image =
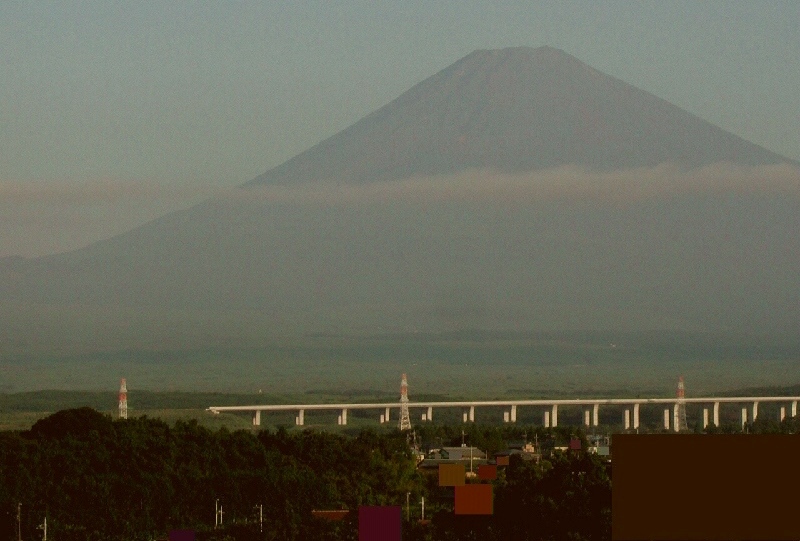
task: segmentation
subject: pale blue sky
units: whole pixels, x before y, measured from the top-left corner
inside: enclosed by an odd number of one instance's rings
[[[71,1],[0,2],[0,214],[0,255],[35,255],[72,248],[124,230],[168,210],[195,202],[217,187],[241,184],[344,128],[475,49],[548,45],[560,48],[600,70],[653,93],[751,141],[800,161],[800,1],[532,2],[403,1],[237,2],[150,2]]]

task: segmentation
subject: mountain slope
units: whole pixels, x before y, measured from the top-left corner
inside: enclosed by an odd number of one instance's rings
[[[124,334],[127,312],[152,313],[154,321],[169,311],[252,311],[268,315],[271,325],[286,332],[484,329],[660,329],[795,332],[800,326],[800,209],[795,164],[708,123],[652,95],[603,74],[558,50],[517,48],[472,53],[345,130],[226,195],[161,218],[132,231],[72,252],[0,265],[0,299],[13,318],[16,307],[75,306],[77,313],[103,309],[86,320],[106,322],[109,311],[119,313],[118,331]]]
[[[476,51],[410,89],[395,100],[346,129],[253,180],[251,184],[288,184],[324,180],[364,182],[453,173],[472,168],[486,168],[509,172],[528,171],[573,164],[599,170],[655,166],[668,161],[694,168],[722,161],[751,165],[778,163],[788,160],[727,132],[659,98],[591,68],[565,52],[548,47]]]

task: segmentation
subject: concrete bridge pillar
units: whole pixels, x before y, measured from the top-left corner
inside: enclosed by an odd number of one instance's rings
[[[386,423],[390,422],[390,408],[388,407],[385,408],[384,422],[386,422]]]
[[[463,424],[468,422],[468,412],[465,408],[462,413]]]
[[[470,406],[469,411],[469,420],[470,422],[474,422],[475,418],[475,406]]]
[[[797,401],[793,401],[791,405],[791,415],[792,417],[796,417],[797,415],[797,406],[798,402]]]
[[[253,426],[260,426],[261,422],[261,411],[259,410],[255,410],[254,412],[253,410],[252,422]]]
[[[719,415],[720,403],[718,402],[714,402],[713,407],[713,422],[716,427],[719,427],[719,420],[720,422]]]
[[[584,424],[587,428],[591,426],[591,413],[589,409],[588,408],[584,408]]]
[[[553,403],[552,408],[552,412],[551,419],[552,427],[557,427],[558,423],[558,405]]]
[[[747,422],[747,408],[743,407],[741,411],[741,421],[742,429],[744,429],[745,425]]]
[[[703,429],[707,429],[709,422],[709,411],[708,407],[704,407],[703,410]]]
[[[346,425],[347,423],[347,408],[342,408],[340,416],[339,414],[338,423],[340,425]]]
[[[624,429],[626,430],[630,430],[631,413],[630,409],[625,408],[624,413]]]
[[[510,416],[510,422],[515,423],[517,420],[517,406],[515,405],[511,405]]]
[[[304,410],[300,409],[296,418],[296,425],[301,426],[305,425],[304,424]]]
[[[752,422],[755,422],[758,416],[758,407],[759,403],[756,401],[754,401],[752,409]]]
[[[639,426],[639,409],[640,405],[639,403],[635,403],[633,407],[633,428],[638,430]]]
[[[544,414],[544,426],[545,428],[549,428],[550,426],[550,411],[545,411]]]
[[[670,426],[670,411],[667,407],[665,410],[664,408],[664,428],[665,430],[669,430]]]
[[[785,406],[781,406],[780,409],[780,420],[781,422],[784,421],[786,413],[786,408]]]
[[[599,426],[599,403],[595,403],[593,407],[593,425],[595,426]]]
[[[432,422],[432,413],[433,409],[432,407],[428,407],[427,410],[427,415],[426,420],[430,422],[431,420]]]
[[[678,432],[680,428],[679,409],[679,404],[675,403],[673,407],[673,431]]]

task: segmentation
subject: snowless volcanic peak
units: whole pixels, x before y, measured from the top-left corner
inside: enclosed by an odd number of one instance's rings
[[[355,124],[257,178],[250,184],[286,184],[325,180],[363,183],[437,174],[450,174],[473,168],[486,168],[504,172],[524,172],[572,164],[599,171],[650,166],[670,162],[693,168],[724,161],[747,165],[773,164],[789,160],[723,130],[651,94],[598,71],[565,52],[549,47],[531,48],[521,47],[496,50],[477,50],[425,80]]]

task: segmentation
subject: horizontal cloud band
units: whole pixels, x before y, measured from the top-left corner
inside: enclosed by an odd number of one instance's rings
[[[341,206],[406,203],[410,204],[465,203],[512,205],[552,201],[624,204],[690,194],[707,195],[746,194],[800,197],[800,169],[788,164],[754,167],[720,163],[688,171],[672,163],[654,167],[596,173],[574,165],[519,175],[474,169],[457,174],[361,184],[338,181],[325,181],[287,186],[244,187],[224,190],[206,183],[172,185],[141,181],[134,182],[99,180],[75,184],[50,182],[29,183],[0,181],[0,256],[19,255],[30,257],[74,249],[126,231],[169,212],[182,209],[209,198],[209,204],[236,206],[243,203],[321,206]]]
[[[590,171],[577,166],[566,166],[538,172],[515,174],[481,170],[472,170],[457,174],[408,179],[397,181],[357,184],[338,181],[323,181],[290,186],[267,186],[242,188],[225,194],[226,198],[282,203],[319,204],[337,204],[404,201],[421,203],[471,201],[519,202],[565,199],[584,199],[615,202],[634,201],[685,194],[772,193],[800,196],[800,169],[788,164],[753,167],[747,167],[726,163],[720,163],[693,170],[686,170],[674,164],[664,164],[650,168],[641,168],[604,172]]]

